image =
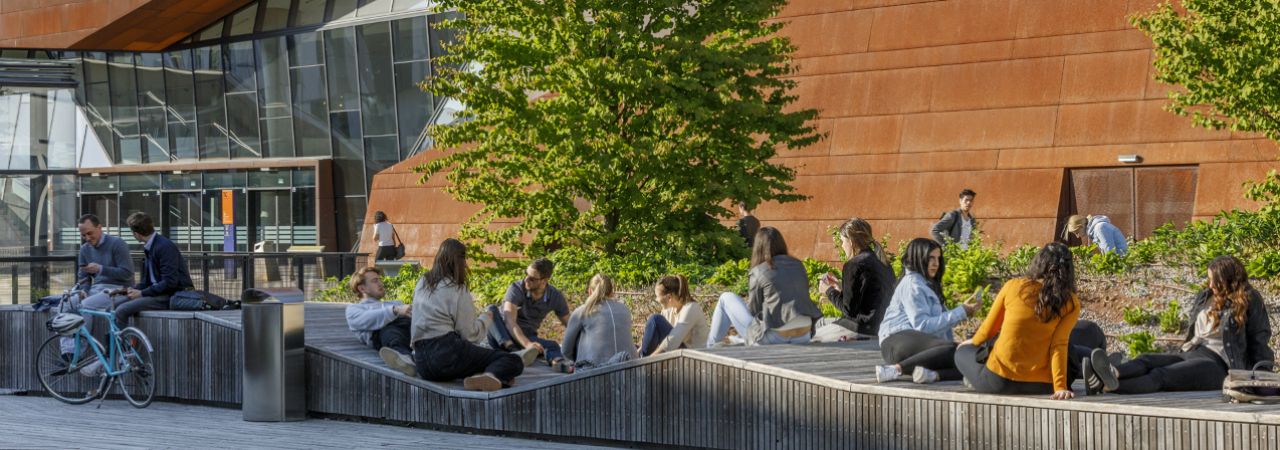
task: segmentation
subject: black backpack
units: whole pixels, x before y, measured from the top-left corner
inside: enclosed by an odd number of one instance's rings
[[[227,307],[232,304],[228,300],[220,296],[205,291],[193,290],[178,291],[170,297],[170,310],[189,311],[232,309],[239,304],[238,303],[231,308]]]

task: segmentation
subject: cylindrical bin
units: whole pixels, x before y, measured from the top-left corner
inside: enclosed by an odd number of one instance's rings
[[[304,312],[304,293],[298,289],[283,288],[279,289],[250,289],[245,291],[242,298],[243,368],[242,412],[244,421],[297,421],[306,419],[306,400]]]

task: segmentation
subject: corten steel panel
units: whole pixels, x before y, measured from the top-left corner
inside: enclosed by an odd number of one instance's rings
[[[1075,213],[1082,215],[1105,215],[1127,236],[1132,235],[1135,228],[1134,207],[1134,188],[1133,169],[1129,168],[1072,170],[1071,174],[1075,205]]]
[[[1136,239],[1141,239],[1150,235],[1153,230],[1167,223],[1172,223],[1180,227],[1184,225],[1192,218],[1196,194],[1197,168],[1193,167],[1167,167],[1135,168],[1136,204]]]

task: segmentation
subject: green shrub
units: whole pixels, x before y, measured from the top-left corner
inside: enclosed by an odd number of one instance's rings
[[[1129,358],[1135,358],[1140,355],[1150,353],[1156,353],[1158,350],[1155,344],[1155,336],[1151,333],[1147,331],[1141,331],[1120,336],[1120,340],[1127,345]]]
[[[1167,308],[1158,315],[1158,319],[1161,332],[1168,334],[1177,333],[1181,328],[1181,315],[1182,313],[1181,306],[1178,301],[1174,300],[1169,303]]]
[[[1247,262],[1247,269],[1249,276],[1262,279],[1273,278],[1280,274],[1280,250],[1270,250],[1261,253]]]
[[[730,291],[745,296],[747,289],[747,274],[749,270],[749,259],[745,259],[727,261],[714,269],[712,273],[706,280],[708,284],[725,287]]]
[[[1106,252],[1091,255],[1090,260],[1090,265],[1095,272],[1106,275],[1117,275],[1128,271],[1128,264],[1125,257],[1113,252]]]
[[[1003,274],[1007,277],[1014,277],[1023,274],[1027,269],[1040,248],[1027,244],[1016,248],[1007,255],[1000,263]]]
[[[948,243],[944,248],[946,270],[943,276],[943,291],[947,299],[947,307],[953,307],[965,300],[977,289],[988,284],[988,280],[995,274],[999,264],[998,252],[995,248],[984,245],[981,233],[974,232],[967,248],[962,248],[954,243]]]
[[[1149,310],[1151,307],[1151,303],[1148,303],[1147,307],[1140,307],[1136,306],[1132,307],[1123,307],[1122,316],[1125,323],[1135,326],[1144,326],[1149,324],[1154,317],[1154,316]]]

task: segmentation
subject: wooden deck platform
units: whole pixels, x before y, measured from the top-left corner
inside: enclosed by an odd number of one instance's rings
[[[344,325],[343,305],[309,303],[306,307],[308,409],[312,412],[463,429],[673,446],[717,448],[1097,448],[1280,449],[1280,406],[1226,404],[1216,392],[1084,397],[1078,382],[1076,401],[1054,401],[1044,397],[996,396],[972,393],[956,381],[923,386],[905,382],[875,384],[872,369],[881,359],[874,342],[861,343],[685,350],[573,375],[555,374],[544,366],[531,366],[512,388],[492,393],[464,392],[458,383],[433,383],[405,376],[384,366],[375,352],[360,344]],[[145,314],[137,323],[157,343],[163,372],[169,375],[159,389],[164,397],[239,404],[239,312],[198,313],[161,312]],[[1,389],[39,390],[29,371],[30,353],[47,334],[43,327],[44,314],[0,308]]]

